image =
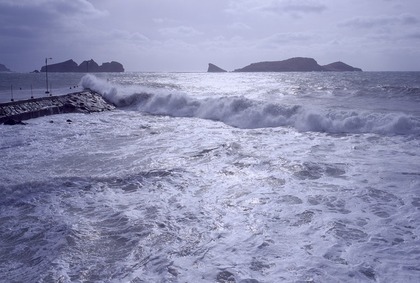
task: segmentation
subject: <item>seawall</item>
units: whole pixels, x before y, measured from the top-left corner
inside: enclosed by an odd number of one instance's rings
[[[18,123],[23,120],[26,120],[43,116],[65,113],[86,113],[108,111],[116,108],[115,106],[105,101],[100,94],[87,89],[86,90],[59,96],[54,96],[4,103],[0,103],[0,124],[13,124]]]

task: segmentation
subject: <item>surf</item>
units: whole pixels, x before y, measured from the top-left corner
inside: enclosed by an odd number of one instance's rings
[[[418,118],[399,112],[361,111],[356,109],[341,110],[337,109],[275,103],[251,99],[241,96],[221,96],[201,98],[192,96],[180,91],[139,86],[128,86],[116,85],[91,75],[87,75],[82,78],[81,84],[84,88],[88,88],[98,92],[106,99],[121,109],[140,111],[152,115],[165,115],[175,117],[189,117],[213,120],[222,122],[230,126],[243,129],[248,129],[278,127],[292,127],[302,132],[309,131],[336,134],[352,134],[369,133],[389,135],[420,135],[420,122]]]

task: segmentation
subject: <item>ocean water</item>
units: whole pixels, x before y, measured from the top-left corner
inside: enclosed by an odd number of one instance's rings
[[[420,282],[420,73],[357,73],[166,73],[80,74],[51,74],[53,94],[86,87],[97,91],[118,106],[117,110],[105,113],[56,115],[29,120],[26,125],[0,127],[0,282],[242,282]],[[31,85],[36,78],[40,82],[32,92],[42,96],[44,74],[0,74],[2,100],[9,100],[10,85]],[[14,92],[17,98],[27,96],[28,88]]]

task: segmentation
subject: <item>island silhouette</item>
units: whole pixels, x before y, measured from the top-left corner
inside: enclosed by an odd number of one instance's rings
[[[84,61],[79,65],[75,61],[71,59],[66,61],[58,63],[53,64],[49,64],[46,66],[41,67],[40,72],[47,72],[45,71],[52,72],[124,72],[124,68],[122,64],[118,62],[114,61],[110,62],[106,62],[100,65],[97,64],[93,59]]]
[[[340,61],[339,61],[322,66],[318,64],[316,60],[312,58],[300,57],[295,57],[280,61],[268,61],[253,63],[244,67],[239,69],[236,69],[232,72],[328,72],[332,71],[334,72],[357,71],[362,71],[362,69],[353,67]],[[227,72],[219,67],[209,62],[208,72]]]

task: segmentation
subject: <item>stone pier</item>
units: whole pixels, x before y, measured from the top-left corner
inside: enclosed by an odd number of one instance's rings
[[[86,90],[59,96],[53,96],[26,100],[4,103],[0,103],[0,124],[14,124],[21,123],[22,120],[26,120],[43,116],[65,113],[86,113],[106,111],[115,109],[115,106],[105,101],[100,94],[87,89]]]

